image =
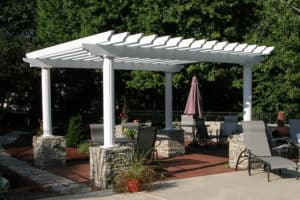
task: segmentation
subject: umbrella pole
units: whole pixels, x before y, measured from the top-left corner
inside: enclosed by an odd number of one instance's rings
[[[193,124],[192,129],[193,139],[192,143],[195,144],[197,144],[198,143],[196,137],[196,117],[197,116],[193,115]]]

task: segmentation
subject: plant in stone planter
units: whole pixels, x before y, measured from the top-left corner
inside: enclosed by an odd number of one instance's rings
[[[151,183],[152,183],[162,178],[163,176],[156,171],[156,166],[151,165],[146,163],[148,152],[143,151],[135,145],[134,149],[126,161],[128,165],[120,169],[120,170],[114,179],[114,187],[115,191],[120,192],[137,192],[143,190],[152,188],[151,187]]]
[[[124,134],[127,138],[132,139],[134,139],[135,138],[137,134],[137,130],[132,128],[124,128]]]

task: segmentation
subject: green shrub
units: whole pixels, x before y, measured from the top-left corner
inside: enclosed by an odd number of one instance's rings
[[[77,150],[79,151],[77,152],[87,155],[89,155],[89,150],[90,144],[88,142],[84,142],[80,144]]]
[[[134,136],[135,138],[137,134],[137,130],[132,128],[124,128],[124,135],[128,138],[132,138],[133,140]]]
[[[79,114],[78,116],[74,117],[71,118],[69,122],[68,129],[66,137],[66,146],[69,147],[77,147],[81,142],[82,138],[80,134],[82,130],[82,118]]]

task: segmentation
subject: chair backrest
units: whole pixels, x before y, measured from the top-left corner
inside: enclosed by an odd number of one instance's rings
[[[196,118],[196,134],[197,138],[207,138],[208,136],[208,132],[206,127],[205,124],[204,120],[197,117]]]
[[[156,136],[157,132],[155,128],[151,127],[140,127],[139,130],[137,138],[137,146],[140,148],[145,149],[143,150],[153,149],[153,148],[155,144]]]
[[[272,156],[268,139],[266,131],[266,126],[264,122],[265,121],[243,121],[242,124],[243,133],[244,137],[244,140],[246,148],[250,150],[254,155],[259,156]]]
[[[297,134],[300,134],[300,119],[289,119],[289,133],[291,138],[293,142],[297,144],[299,143],[298,141]]]
[[[229,136],[236,133],[237,131],[237,127],[238,117],[236,116],[224,116],[224,119],[222,135]]]
[[[97,144],[103,144],[104,142],[104,131],[103,124],[90,124],[90,130],[92,143]]]

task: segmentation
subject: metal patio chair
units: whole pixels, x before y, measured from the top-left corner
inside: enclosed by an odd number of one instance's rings
[[[139,149],[140,150],[147,154],[146,157],[148,160],[152,155],[153,160],[157,159],[158,156],[155,147],[155,143],[157,134],[157,130],[153,127],[140,127],[139,130],[137,137],[136,145]]]
[[[104,131],[103,124],[90,124],[90,131],[92,144],[97,145],[103,145],[104,141]]]

